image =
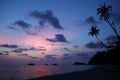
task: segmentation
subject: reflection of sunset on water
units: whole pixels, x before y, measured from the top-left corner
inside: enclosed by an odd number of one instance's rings
[[[21,69],[23,69],[22,74],[27,78],[33,78],[47,75],[52,75],[53,73],[50,67],[51,66],[43,66],[38,65],[34,66],[30,66],[23,68]],[[25,70],[25,71],[24,72],[24,70]]]

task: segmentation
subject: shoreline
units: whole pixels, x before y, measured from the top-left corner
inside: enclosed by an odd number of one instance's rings
[[[31,79],[26,79],[29,80],[120,80],[120,67],[118,68],[115,66],[99,66],[101,67],[96,67],[92,69],[84,71],[73,72],[69,73],[60,74],[49,76],[40,77]]]

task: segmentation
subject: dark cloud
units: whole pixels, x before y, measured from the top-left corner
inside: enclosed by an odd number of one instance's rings
[[[2,51],[7,54],[11,52],[8,51]]]
[[[63,27],[61,26],[59,21],[57,17],[54,16],[52,11],[48,10],[43,12],[40,12],[36,10],[36,11],[29,12],[31,13],[29,14],[30,16],[35,18],[39,20],[39,24],[42,25],[44,25],[45,22],[47,22],[51,24],[54,28],[59,29],[63,29]]]
[[[72,56],[66,56],[62,57],[62,59],[72,59],[74,57]]]
[[[33,30],[34,28],[32,30],[31,24],[24,22],[26,21],[20,20],[15,21],[13,24],[12,22],[12,26],[7,26],[7,28],[14,30],[18,30],[20,29],[15,26],[17,26],[21,28],[26,34],[31,35],[38,35],[38,32]]]
[[[36,32],[30,32],[29,30],[25,30],[25,33],[29,35],[38,35],[38,33]]]
[[[46,25],[44,25],[45,23],[45,21],[39,21],[39,23],[42,27]]]
[[[39,48],[46,48],[43,46],[39,46]]]
[[[28,56],[33,59],[38,59],[38,57]]]
[[[40,51],[46,51],[46,49],[37,49]]]
[[[46,59],[56,59],[56,55],[47,55],[43,58]]]
[[[19,48],[17,47],[19,46],[15,45],[3,44],[4,45],[0,45],[0,47],[11,48]]]
[[[114,22],[118,24],[120,24],[120,13],[114,12],[110,13],[110,14],[113,21]]]
[[[115,36],[111,35],[109,36],[104,40],[107,40],[108,44],[115,44],[118,40],[119,39]]]
[[[4,53],[0,52],[0,55],[10,55],[8,53]]]
[[[79,53],[75,55],[78,56],[82,58],[86,58],[84,59],[90,58],[89,54],[87,53]]]
[[[55,39],[46,39],[47,41],[54,42],[59,42]]]
[[[69,52],[72,51],[68,48],[63,48],[61,49]]]
[[[19,56],[23,56],[27,57],[29,55],[27,54],[19,54]]]
[[[97,26],[95,25],[100,23],[100,22],[95,20],[94,17],[90,16],[92,17],[87,17],[89,18],[85,19],[85,22],[84,20],[82,24],[86,25],[90,24],[92,26]]]
[[[48,50],[43,47],[39,47],[41,48],[37,49],[33,47],[29,48],[29,50],[38,51],[45,51]]]
[[[12,26],[8,26],[6,27],[12,30],[16,30],[16,28]]]
[[[93,43],[95,42],[90,42],[85,45],[87,48],[95,48],[93,49],[103,48],[104,46],[99,42]]]
[[[22,28],[23,29],[29,29],[31,25],[27,23],[22,20],[18,20],[17,22],[16,20],[13,24],[18,26]]]
[[[63,54],[63,56],[69,56],[69,54]]]
[[[38,59],[38,57],[30,56],[27,54],[19,54],[17,55],[22,56],[34,59]]]
[[[13,52],[18,53],[22,53],[24,51],[28,51],[30,49],[24,48],[19,48],[12,51]]]
[[[69,59],[73,59],[74,57],[74,55],[72,54],[63,54],[62,60],[63,59],[67,59],[65,60]]]
[[[0,52],[0,55],[4,55],[4,53]]]
[[[76,46],[72,46],[75,48],[79,48],[79,45],[74,45]]]
[[[62,60],[63,59],[70,59],[74,56],[72,56],[68,54],[63,54]]]
[[[36,48],[32,47],[28,50],[38,50]]]
[[[54,39],[46,39],[47,41],[54,42],[68,42],[64,36],[63,34],[56,34]]]

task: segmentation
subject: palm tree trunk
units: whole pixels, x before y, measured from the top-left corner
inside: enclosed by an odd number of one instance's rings
[[[97,35],[95,35],[96,37],[100,42],[103,46],[107,48],[107,46],[99,39]]]
[[[113,26],[108,19],[106,20],[111,27],[115,33],[118,39],[119,41],[120,39],[119,35],[116,30]]]

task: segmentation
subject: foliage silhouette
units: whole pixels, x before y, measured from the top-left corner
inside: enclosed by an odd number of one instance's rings
[[[106,6],[104,3],[104,5],[100,5],[100,8],[97,8],[97,14],[100,14],[100,19],[102,19],[102,18],[108,23],[115,33],[118,39],[115,46],[113,47],[115,48],[109,49],[111,50],[101,52],[97,52],[96,55],[95,55],[90,59],[89,64],[109,64],[116,65],[120,65],[120,52],[119,54],[120,50],[120,38],[116,30],[115,25],[114,23],[109,21],[110,17],[109,10],[111,10],[112,6],[108,5],[110,6]],[[99,33],[99,30],[97,29],[95,29],[97,28],[93,26],[91,29],[91,32],[88,33],[93,36],[95,35],[96,37]]]
[[[97,15],[100,15],[100,20],[104,19],[110,26],[112,28],[116,35],[118,39],[119,41],[120,39],[119,34],[118,33],[113,22],[110,22],[110,19],[111,17],[109,12],[111,11],[112,7],[111,5],[107,6],[106,6],[105,2],[104,5],[100,5],[99,9],[98,7],[97,10]]]
[[[107,48],[107,46],[102,42],[97,35],[99,35],[99,32],[100,30],[93,26],[92,26],[90,31],[89,34],[89,35],[94,36],[98,39],[99,42],[100,40],[100,42],[103,46]]]
[[[110,50],[101,52],[97,52],[96,55],[95,55],[90,59],[89,64],[109,64],[116,65],[120,65],[120,53],[119,55],[120,49],[120,42],[118,42],[116,47]]]

